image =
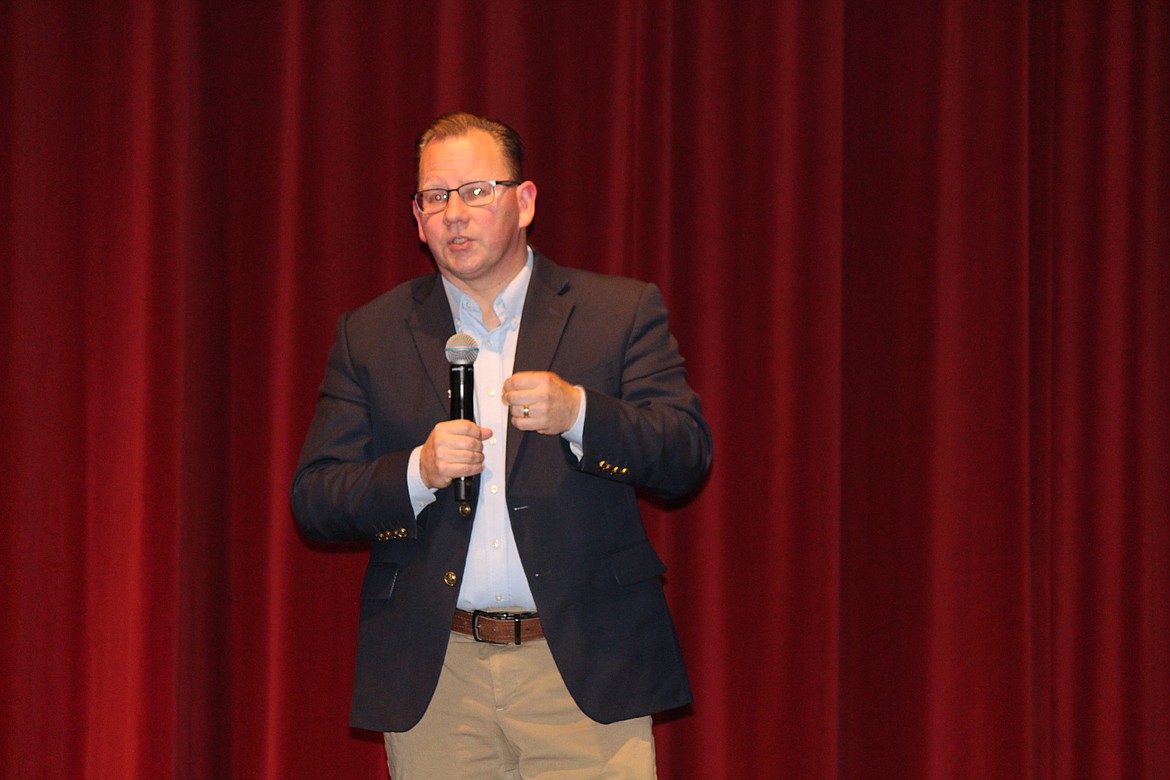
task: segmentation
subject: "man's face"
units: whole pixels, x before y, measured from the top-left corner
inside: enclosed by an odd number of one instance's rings
[[[525,232],[535,213],[536,187],[531,181],[515,186],[497,186],[494,201],[486,206],[468,207],[458,193],[451,193],[444,212],[421,214],[414,208],[420,239],[427,244],[441,273],[457,286],[469,292],[475,290],[490,291],[503,287],[518,273],[526,259]],[[433,141],[424,148],[419,165],[419,189],[452,189],[475,180],[510,180],[509,167],[495,139],[484,131],[473,129],[463,136]]]

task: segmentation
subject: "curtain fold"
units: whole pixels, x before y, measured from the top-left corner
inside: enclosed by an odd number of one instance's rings
[[[946,3],[930,8],[903,6],[896,9],[846,5],[845,26],[842,547],[842,774],[849,777],[1017,777],[1028,756],[1029,539],[1028,534],[1029,289],[1027,13],[1018,6]]]
[[[1170,473],[1170,408],[1166,394],[1170,347],[1170,258],[1166,212],[1168,180],[1164,141],[1170,110],[1165,74],[1170,63],[1166,50],[1170,15],[1162,4],[1121,3],[1106,10],[1088,2],[1057,6],[1054,74],[1051,296],[1051,353],[1050,523],[1053,732],[1052,777],[1088,772],[1096,775],[1151,776],[1166,771],[1170,725],[1165,696],[1170,642],[1170,621],[1163,606],[1170,591],[1168,548],[1170,499],[1165,475]]]
[[[339,314],[432,267],[410,219],[414,136],[436,113],[459,108],[504,118],[527,139],[527,173],[540,187],[532,243],[559,263],[657,282],[716,438],[715,465],[702,491],[684,503],[644,502],[648,532],[668,565],[667,590],[697,694],[693,707],[657,718],[660,777],[1161,778],[1170,766],[1170,220],[1168,15],[1164,4],[1139,0],[1021,0],[1012,3],[718,2],[232,3],[215,0],[142,0],[74,6],[16,1],[0,4],[0,141],[8,160],[0,171],[0,514],[0,775],[16,777],[385,777],[380,736],[347,728],[364,546],[319,546],[297,536],[288,507],[288,485]]]

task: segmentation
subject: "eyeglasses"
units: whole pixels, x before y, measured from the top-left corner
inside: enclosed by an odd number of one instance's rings
[[[439,188],[422,190],[412,196],[413,202],[420,213],[427,214],[443,212],[447,207],[451,193],[457,192],[465,205],[471,207],[483,207],[493,202],[495,198],[495,190],[497,186],[515,186],[521,182],[510,180],[480,180],[466,183],[456,188],[448,189]]]

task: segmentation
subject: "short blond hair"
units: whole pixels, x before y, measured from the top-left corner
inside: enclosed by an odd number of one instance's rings
[[[485,131],[495,139],[509,168],[509,176],[516,181],[523,181],[523,145],[521,137],[514,129],[502,122],[466,112],[451,112],[436,118],[418,137],[416,144],[416,163],[421,162],[421,156],[426,146],[432,141],[462,137],[474,129]]]

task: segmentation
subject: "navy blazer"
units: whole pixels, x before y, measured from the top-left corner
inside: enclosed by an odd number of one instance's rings
[[[668,498],[690,492],[705,475],[711,456],[711,434],[669,328],[665,306],[656,286],[628,279],[563,268],[537,255],[524,307],[514,363],[515,371],[548,370],[587,390],[582,459],[577,460],[562,437],[508,430],[506,496],[515,539],[552,654],[571,694],[585,714],[603,724],[689,704],[691,692],[660,579],[666,569],[648,541],[637,504],[636,485]],[[455,327],[438,273],[410,281],[340,318],[317,405],[293,481],[292,505],[299,528],[311,538],[328,541],[371,540],[372,546],[363,583],[352,726],[379,731],[406,731],[421,719],[439,678],[466,559],[472,520],[460,516],[450,488],[437,491],[436,500],[415,517],[405,478],[409,455],[449,413],[449,368],[443,348]]]

